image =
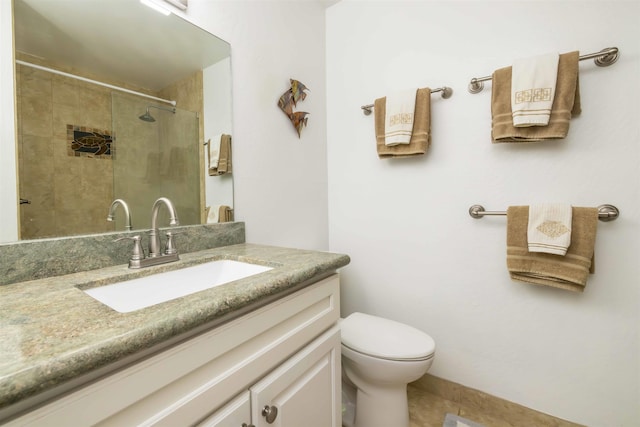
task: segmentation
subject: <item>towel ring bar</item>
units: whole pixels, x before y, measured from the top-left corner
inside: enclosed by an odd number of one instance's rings
[[[598,206],[598,212],[599,220],[604,222],[613,221],[619,217],[619,210],[615,206],[608,204],[605,204]],[[484,216],[505,216],[508,214],[504,211],[486,211],[483,206],[479,205],[474,205],[469,208],[469,212],[470,216],[476,219],[482,218]]]
[[[431,89],[431,93],[442,92],[442,98],[447,99],[451,97],[453,93],[453,89],[449,87],[444,86],[439,88]],[[365,115],[370,115],[374,106],[374,104],[368,104],[360,107]]]
[[[609,47],[611,48],[606,48],[598,52],[583,55],[579,57],[579,61],[590,59],[594,59],[594,63],[598,66],[602,67],[611,65],[616,62],[619,56],[619,51],[617,47]],[[484,81],[492,80],[492,76],[484,76],[486,77],[472,78],[468,86],[468,91],[473,94],[481,92],[484,87]]]

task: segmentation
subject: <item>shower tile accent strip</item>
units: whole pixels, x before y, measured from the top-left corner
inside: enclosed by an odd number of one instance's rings
[[[113,147],[112,145],[115,139],[115,134],[107,130],[97,129],[81,126],[67,124],[67,142],[68,140],[67,151],[70,157],[82,157],[108,159],[112,158]]]

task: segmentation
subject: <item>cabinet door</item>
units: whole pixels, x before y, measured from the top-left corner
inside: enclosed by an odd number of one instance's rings
[[[338,326],[334,326],[289,359],[251,388],[251,402],[252,422],[257,427],[341,427],[340,396],[340,332]]]
[[[246,391],[224,406],[209,417],[197,425],[199,427],[237,427],[248,426],[251,417],[250,404],[250,392]]]

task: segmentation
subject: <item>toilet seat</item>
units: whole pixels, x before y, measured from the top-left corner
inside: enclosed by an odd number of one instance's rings
[[[408,325],[371,315],[356,312],[341,320],[340,325],[343,345],[352,350],[362,354],[382,359],[398,361],[417,361],[430,359],[435,354],[435,342],[430,336],[419,330]]]
[[[342,344],[343,351],[342,352],[344,356],[347,349],[361,356],[366,358],[383,360],[393,362],[420,362],[429,360],[434,357],[434,353],[428,355],[423,357],[411,358],[402,358],[388,357],[376,356],[363,352],[359,351],[348,346],[343,343]]]

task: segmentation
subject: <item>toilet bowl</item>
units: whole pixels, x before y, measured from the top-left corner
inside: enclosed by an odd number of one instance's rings
[[[355,423],[343,421],[344,427],[409,427],[409,416],[407,396],[407,384],[418,379],[424,375],[432,364],[435,351],[435,342],[430,336],[419,330],[401,323],[379,317],[356,312],[341,320],[343,387],[355,390],[356,399],[355,406]]]

